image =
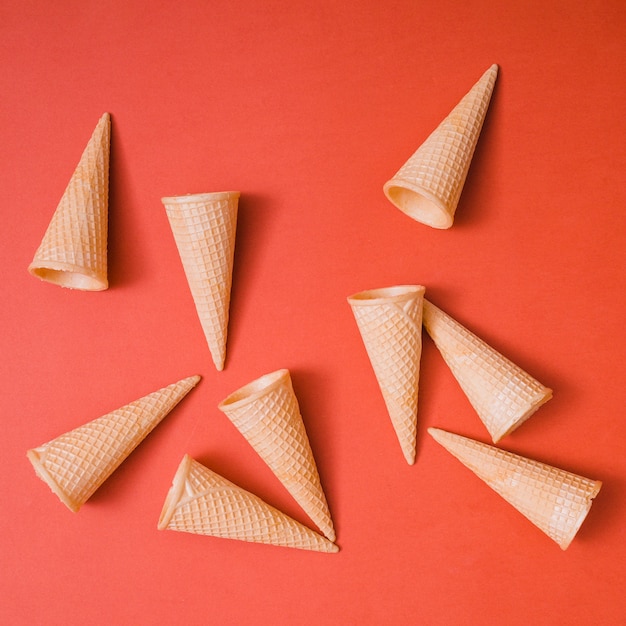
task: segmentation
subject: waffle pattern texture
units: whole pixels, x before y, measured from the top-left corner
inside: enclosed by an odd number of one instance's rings
[[[254,495],[235,485],[186,455],[180,465],[165,503],[159,523],[159,528],[259,543],[324,552],[338,552],[335,544],[269,505]]]
[[[423,322],[424,326],[487,429],[494,443],[517,428],[532,415],[535,411],[552,397],[552,390],[544,386],[431,303],[424,300]]]
[[[328,539],[335,541],[335,533],[326,498],[322,488],[318,472],[288,370],[284,369],[266,375],[235,392],[219,404],[220,408],[270,468],[306,513]]]
[[[29,272],[40,279],[65,287],[95,291],[108,289],[107,270],[108,196],[110,145],[110,116],[106,112],[99,121],[72,176],[29,268]]]
[[[27,454],[37,473],[72,511],[77,511],[141,442],[199,381],[200,376],[192,376],[150,394],[123,407],[75,429],[37,448],[29,450]]]
[[[384,187],[384,191],[391,202],[414,219],[438,228],[448,228],[452,225],[454,216],[491,98],[499,67],[493,64],[480,79],[410,158]]]
[[[203,330],[217,371],[223,370],[225,359],[236,232],[239,192],[220,192],[176,197],[162,198]]]
[[[432,427],[429,432],[440,444],[552,539],[564,550],[568,547],[589,512],[593,499],[600,490],[602,483],[514,454],[486,444]]]
[[[397,286],[358,293],[348,298],[368,355],[378,382],[390,417],[406,461],[410,464],[415,463],[419,374],[422,345],[422,312],[425,288],[421,286]]]

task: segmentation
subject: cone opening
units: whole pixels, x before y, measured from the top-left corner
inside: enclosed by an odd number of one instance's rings
[[[355,304],[369,304],[376,305],[383,301],[396,300],[402,300],[414,295],[423,295],[425,292],[425,287],[420,285],[400,285],[389,287],[362,291],[353,295],[348,297],[348,301]]]
[[[593,500],[599,492],[602,486],[602,481],[596,481],[595,484],[594,489],[588,494],[586,502],[569,534],[558,543],[562,550],[566,550],[580,529],[591,508]]]
[[[227,191],[225,192],[216,192],[196,194],[189,194],[181,196],[163,197],[161,201],[165,204],[175,204],[198,203],[208,203],[228,199],[237,199],[241,196],[239,191]]]
[[[100,291],[108,288],[108,282],[92,275],[86,274],[79,268],[70,266],[56,267],[46,267],[35,265],[31,265],[28,270],[32,275],[46,282],[63,287],[87,291]]]
[[[226,412],[231,408],[236,407],[252,402],[261,396],[266,394],[275,388],[291,380],[288,369],[281,369],[265,375],[247,384],[231,394],[218,405],[219,410]]]
[[[177,505],[181,498],[192,461],[192,459],[187,453],[179,465],[165,500],[159,519],[157,527],[160,530],[166,529],[175,511]]]
[[[491,433],[493,442],[497,443],[503,438],[511,433],[515,430],[531,417],[536,411],[553,397],[552,389],[544,388],[544,393],[538,396],[528,410],[518,417],[514,416],[506,423],[502,424],[498,431]]]
[[[38,477],[45,482],[56,496],[73,512],[78,512],[81,505],[73,501],[61,488],[45,467],[41,459],[39,452],[35,449],[32,449],[27,452],[27,457],[31,463]]]
[[[384,187],[384,192],[388,199],[399,209],[413,219],[426,225],[439,229],[446,229],[451,227],[453,223],[453,216],[438,202],[436,198],[431,198],[422,190],[416,190],[389,182]]]

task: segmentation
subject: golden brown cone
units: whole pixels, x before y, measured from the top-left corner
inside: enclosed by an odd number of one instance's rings
[[[200,380],[200,376],[193,376],[170,385],[66,433],[43,445],[28,451],[27,455],[39,477],[47,483],[52,490],[69,509],[76,512],[141,442]]]
[[[266,544],[332,553],[339,551],[335,544],[269,505],[259,498],[228,481],[193,459],[186,454],[180,464],[165,502],[159,521],[158,528]]]
[[[219,404],[218,408],[223,411],[283,484],[306,513],[328,539],[334,541],[336,536],[325,495],[322,488],[317,468],[303,422],[288,370],[282,369],[263,376],[234,392]]]
[[[45,281],[62,286],[81,290],[98,291],[108,289],[107,268],[108,200],[110,141],[110,116],[106,112],[99,121],[88,143],[53,216],[40,245],[28,269],[31,274]]]
[[[204,333],[216,368],[222,372],[225,363],[230,299],[234,258],[239,192],[231,191],[162,198]]]
[[[410,464],[415,463],[419,376],[422,345],[422,310],[425,288],[417,285],[406,285],[365,291],[353,295],[348,298],[371,363],[378,381],[387,409],[406,460]]]
[[[568,547],[589,512],[593,499],[600,490],[602,483],[502,450],[493,446],[435,428],[428,428],[433,438],[553,540],[564,550]]]
[[[446,229],[452,226],[455,213],[488,108],[499,67],[494,64],[484,74],[453,110],[440,124],[413,155],[383,187],[385,195],[395,206],[414,219],[435,228]]]
[[[490,434],[494,443],[520,426],[544,404],[552,397],[552,390],[543,385],[519,367],[510,361],[430,302],[424,300],[423,325],[434,342],[466,395]]]

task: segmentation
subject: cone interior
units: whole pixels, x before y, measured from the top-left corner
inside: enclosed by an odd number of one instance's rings
[[[218,405],[221,410],[238,407],[253,402],[259,397],[284,383],[289,375],[288,369],[281,369],[274,372],[264,375],[239,389],[231,394]]]
[[[398,208],[406,214],[417,221],[437,229],[446,229],[451,227],[453,223],[453,218],[441,203],[435,198],[431,196],[424,190],[415,189],[408,185],[404,186],[399,185],[397,181],[393,183],[387,183],[384,187],[384,192],[392,203]]]

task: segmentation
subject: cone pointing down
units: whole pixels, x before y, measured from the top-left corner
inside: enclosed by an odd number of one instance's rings
[[[452,226],[455,213],[487,111],[498,72],[498,65],[492,65],[453,110],[440,124],[413,155],[383,187],[385,195],[398,208],[415,220],[436,228],[445,229]]]
[[[218,192],[212,193],[162,198],[204,333],[217,371],[223,370],[225,359],[236,232],[239,192]]]
[[[600,490],[602,483],[517,455],[483,443],[435,428],[428,428],[433,438],[552,539],[564,550],[569,546],[590,510],[593,499]]]
[[[219,404],[218,408],[225,413],[311,519],[329,540],[335,541],[335,532],[325,496],[321,484],[317,468],[303,422],[288,370],[282,369],[261,377],[236,391]]]
[[[45,281],[62,286],[81,290],[100,291],[108,288],[107,269],[108,196],[110,142],[110,116],[106,112],[99,121],[68,184],[32,262],[27,269],[31,274]]]
[[[386,406],[406,460],[410,464],[415,463],[419,372],[422,344],[422,309],[425,290],[423,286],[410,285],[371,290],[358,293],[348,298],[383,396]]]
[[[339,551],[335,544],[269,505],[257,497],[221,477],[185,454],[174,478],[172,486],[167,496],[159,521],[158,528],[266,544],[331,553]]]
[[[27,455],[39,477],[47,483],[52,490],[69,509],[76,512],[141,442],[199,381],[200,376],[192,376],[150,394],[123,407],[75,429],[37,448],[29,450]]]
[[[494,443],[520,426],[539,408],[552,397],[552,390],[544,386],[431,303],[424,300],[423,322],[424,326],[490,434]]]

